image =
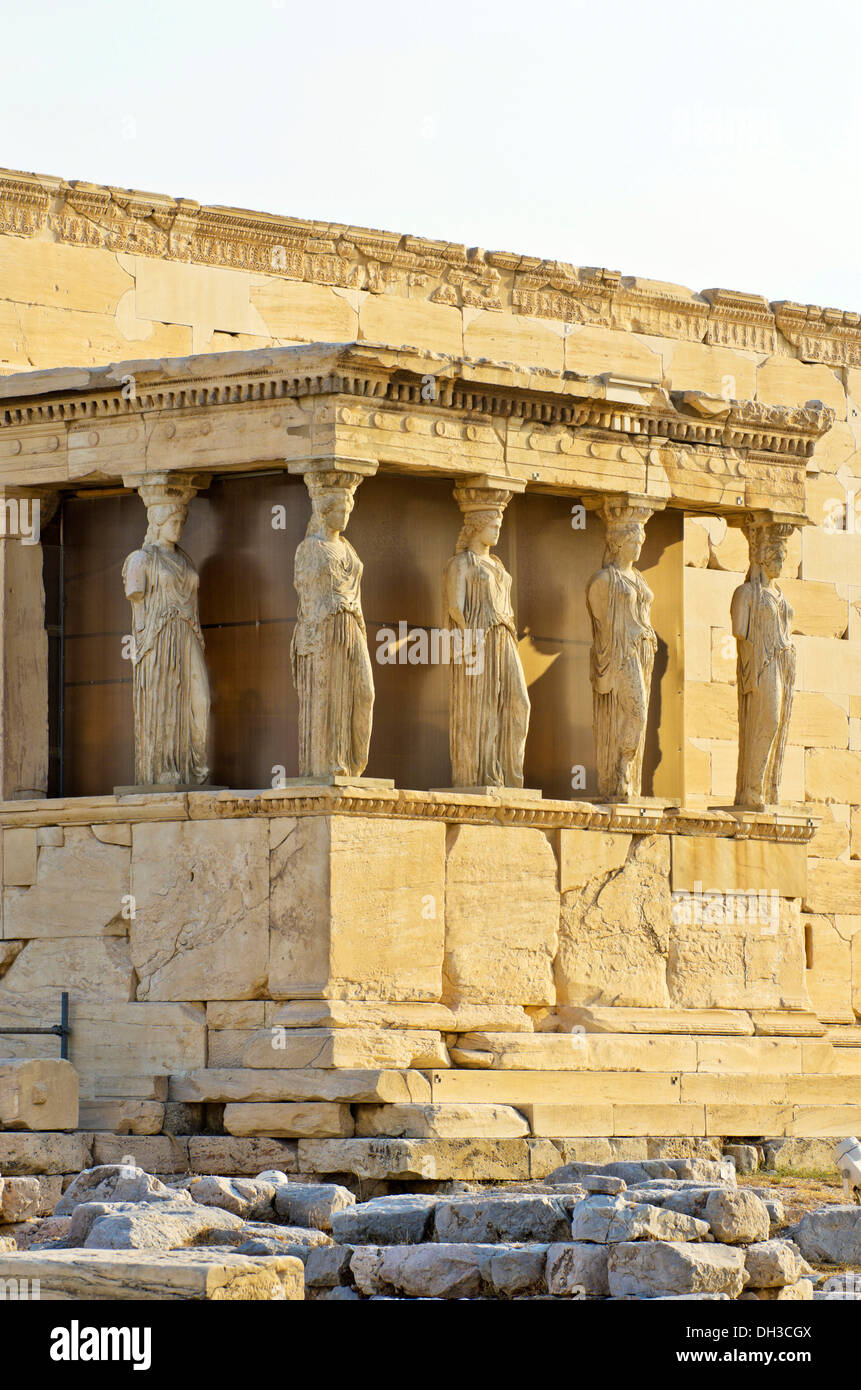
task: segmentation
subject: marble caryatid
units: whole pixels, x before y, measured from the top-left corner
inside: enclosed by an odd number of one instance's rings
[[[599,510],[605,529],[606,542],[603,566],[588,582],[586,595],[592,628],[590,675],[593,691],[593,726],[596,747],[599,797],[624,802],[641,794],[643,757],[653,666],[658,641],[649,621],[653,594],[635,566],[645,541],[645,523],[653,509],[607,499]]]
[[[194,786],[207,782],[207,739],[210,705],[210,689],[198,608],[199,576],[191,559],[178,545],[187,516],[189,502],[198,489],[178,476],[162,475],[138,487],[147,509],[148,527],[142,547],[128,555],[122,570],[124,589],[132,608],[133,648],[133,695],[135,734],[135,783],[140,786]]]
[[[355,491],[363,475],[331,470],[304,474],[312,505],[312,516],[295,556],[294,583],[299,598],[296,626],[291,649],[292,669],[299,705],[299,768],[301,776],[361,776],[368,763],[374,699],[374,684],[361,603],[362,562],[343,533],[353,508]]]
[[[511,577],[491,548],[498,542],[504,509],[513,493],[495,488],[464,486],[455,489],[455,496],[464,516],[454,555],[444,570],[444,602],[447,619],[454,625],[453,638],[459,634],[459,651],[453,647],[450,669],[450,753],[454,787],[523,787],[524,752],[530,713],[530,702],[519,652],[511,595]]]
[[[739,751],[735,801],[736,806],[759,810],[778,803],[781,778],[792,708],[796,668],[796,653],[791,639],[793,611],[776,581],[781,572],[793,526],[754,515],[747,523],[750,563],[745,582],[735,590],[731,603],[732,630],[737,642],[737,675],[739,722]]]

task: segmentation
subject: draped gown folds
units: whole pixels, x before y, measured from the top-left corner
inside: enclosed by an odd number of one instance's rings
[[[739,722],[739,751],[736,794],[736,805],[762,801],[767,804],[777,804],[793,701],[796,670],[796,653],[791,639],[793,611],[782,591],[770,589],[758,579],[748,579],[732,596],[733,629],[738,639],[737,675]]]
[[[479,556],[466,548],[450,559],[446,571],[446,594],[462,586],[465,625],[473,634],[473,662],[452,662],[450,670],[450,750],[453,786],[504,786],[522,788],[524,753],[531,705],[518,649],[511,597],[511,577],[495,555]]]
[[[178,547],[172,549],[147,543],[127,558],[122,571],[126,594],[141,594],[140,601],[133,601],[134,647],[133,665],[136,781],[138,785],[201,784],[207,780],[206,746],[210,704],[210,689],[198,612],[199,575],[187,554]]]
[[[373,678],[361,605],[360,589],[363,566],[351,544],[343,536],[337,543],[313,535],[300,542],[295,555],[294,582],[299,598],[296,627],[291,648],[292,669],[299,702],[299,773],[304,776],[361,775],[368,763],[374,696]]]
[[[593,637],[590,674],[593,687],[593,719],[597,758],[599,795],[610,798],[640,795],[643,757],[650,691],[657,640],[649,620],[653,594],[639,572],[625,573],[610,563],[590,582],[589,591],[602,579],[606,587],[606,612],[600,620],[589,603]]]

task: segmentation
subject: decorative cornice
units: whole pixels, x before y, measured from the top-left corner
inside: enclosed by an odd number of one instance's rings
[[[777,325],[783,335],[796,349],[801,360],[812,363],[820,363],[834,367],[856,367],[861,365],[861,314],[809,305],[805,306],[786,301],[774,304]]]
[[[546,830],[573,828],[646,834],[702,835],[807,844],[819,824],[819,816],[805,809],[757,813],[714,809],[685,809],[664,802],[604,805],[572,800],[524,800],[513,797],[403,790],[382,791],[358,788],[302,787],[289,789],[237,790],[115,797],[109,796],[0,802],[0,828],[121,822],[172,821],[343,814],[351,816],[439,820],[451,824],[493,824],[537,827]]]
[[[342,224],[308,221],[232,208],[200,206],[196,201],[12,171],[0,171],[0,231],[30,237],[47,235],[62,243],[260,273],[289,280],[389,294],[458,307],[502,311],[574,325],[595,325],[770,354],[790,343],[803,360],[839,367],[861,365],[861,315],[783,301],[770,305],[763,297],[725,289],[708,289],[701,294],[595,267],[575,267],[566,263]]]
[[[508,366],[361,344],[345,344],[311,348],[295,347],[114,364],[109,367],[75,370],[70,388],[68,368],[0,378],[0,429],[63,425],[125,416],[329,395],[351,396],[428,413],[482,414],[545,426],[564,425],[595,434],[736,450],[749,450],[788,462],[809,456],[835,416],[824,406],[788,407],[725,399],[696,392],[668,393],[656,384],[644,384],[637,402],[612,400],[612,382],[547,371],[529,374],[530,386],[523,386],[524,373]],[[436,383],[433,401],[426,400],[426,382],[431,376]]]

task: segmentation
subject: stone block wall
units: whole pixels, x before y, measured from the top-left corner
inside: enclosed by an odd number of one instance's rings
[[[753,1029],[811,1012],[848,1068],[861,1010],[861,505],[861,329],[852,316],[723,290],[704,291],[399,236],[249,214],[241,226],[225,212],[183,204],[179,231],[172,199],[129,194],[122,208],[109,190],[16,174],[0,177],[0,373],[276,345],[361,340],[518,364],[527,380],[544,370],[634,377],[666,387],[788,406],[820,399],[837,417],[806,465],[808,526],[791,540],[783,586],[793,609],[799,673],[781,799],[820,818],[803,883],[774,858],[750,871],[709,848],[698,861],[689,836],[380,821],[361,843],[356,821],[341,843],[339,821],[282,816],[230,821],[119,821],[97,803],[88,822],[6,826],[3,832],[2,1018],[55,1020],[57,990],[68,984],[78,1016],[83,1082],[122,1067],[166,1074],[237,1054],[223,1009],[268,1009],[316,999],[451,1009],[464,1028],[426,1027],[441,1038],[475,1039],[493,1008],[513,1027],[642,1027],[637,1010],[664,1010],[663,1030],[681,1010],[690,1033],[697,1011],[743,1013]],[[747,541],[721,518],[686,517],[683,604],[683,800],[689,808],[732,801],[738,733],[730,598],[747,569]],[[766,935],[726,924],[715,931],[673,922],[670,893],[705,890],[778,892],[779,929]],[[27,680],[9,677],[3,692],[8,762],[15,727],[13,695]],[[350,875],[367,862],[370,872],[353,902]],[[500,1057],[470,1042],[459,1055]],[[498,833],[507,835],[504,856],[488,851]],[[294,888],[296,854],[310,870]],[[37,782],[11,771],[10,786]],[[15,563],[36,563],[19,546]]]
[[[392,806],[288,815],[289,797],[225,793],[20,804],[3,829],[3,933],[0,939],[0,1026],[56,1023],[61,989],[71,993],[71,1059],[81,1076],[82,1126],[139,1134],[202,1129],[208,1120],[237,1136],[294,1139],[525,1139],[661,1134],[778,1136],[850,1128],[856,1119],[861,1053],[856,1027],[827,1027],[818,1009],[801,908],[807,888],[804,840],[754,839],[668,813],[652,832],[559,824],[571,803],[540,803],[544,824],[506,824],[485,806],[476,820],[438,794],[392,794]],[[55,1038],[3,1039],[9,1055],[56,1055]],[[709,893],[719,887],[743,904],[731,911]]]

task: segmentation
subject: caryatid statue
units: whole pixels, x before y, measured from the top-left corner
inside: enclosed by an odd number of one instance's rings
[[[523,787],[524,754],[530,713],[530,702],[519,652],[511,595],[511,576],[491,549],[498,542],[504,509],[513,491],[477,486],[459,486],[454,493],[464,517],[455,552],[444,571],[444,601],[446,616],[460,635],[460,652],[454,651],[450,666],[450,753],[454,787]]]
[[[649,621],[653,594],[635,566],[645,541],[645,523],[654,509],[607,498],[599,510],[605,528],[606,542],[603,566],[588,582],[586,598],[592,629],[590,676],[593,689],[593,726],[596,747],[599,797],[615,801],[626,801],[641,794],[643,757],[653,666],[658,641]]]
[[[734,592],[731,603],[732,630],[737,642],[737,674],[739,721],[739,750],[735,805],[758,810],[778,803],[781,777],[791,715],[796,671],[796,653],[791,639],[793,611],[776,582],[786,558],[787,542],[794,527],[755,513],[746,524],[751,559],[745,582]]]
[[[162,473],[137,488],[147,510],[148,526],[142,547],[127,556],[122,572],[125,593],[132,606],[133,648],[133,693],[135,736],[135,785],[167,785],[185,787],[203,784],[208,779],[207,750],[210,692],[198,606],[199,576],[190,558],[178,545],[193,495],[207,481]]]
[[[294,583],[299,598],[296,627],[291,648],[292,671],[299,702],[299,767],[301,776],[361,775],[368,763],[374,696],[373,675],[361,605],[362,562],[343,533],[354,505],[354,494],[363,474],[326,470],[304,474],[313,507],[305,538],[295,554]]]

